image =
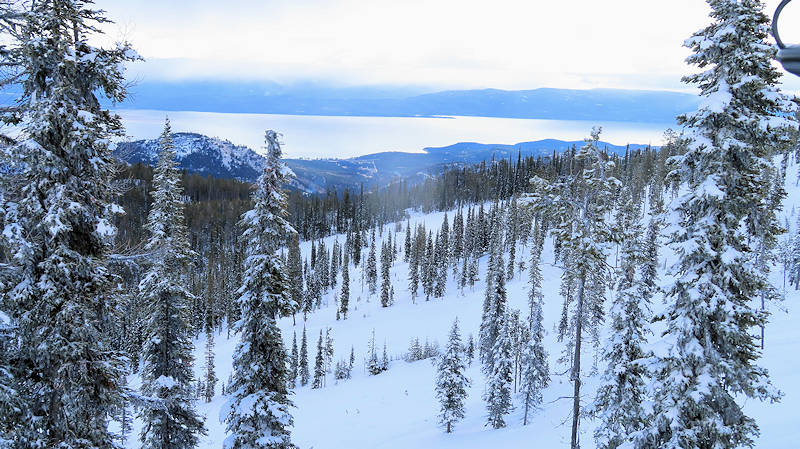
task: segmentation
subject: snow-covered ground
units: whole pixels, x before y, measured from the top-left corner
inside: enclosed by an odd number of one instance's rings
[[[292,398],[296,406],[292,411],[295,423],[291,438],[301,449],[374,448],[515,448],[519,447],[568,448],[571,405],[571,389],[566,366],[557,362],[565,346],[556,339],[556,325],[560,315],[562,301],[559,295],[560,269],[553,265],[552,241],[548,239],[542,258],[545,326],[548,332],[545,341],[550,357],[551,384],[544,394],[543,408],[535,413],[529,426],[522,426],[522,411],[520,406],[506,419],[509,427],[497,430],[486,426],[485,404],[482,399],[485,383],[476,359],[468,370],[472,383],[466,405],[466,418],[455,426],[454,434],[445,434],[437,422],[438,404],[434,395],[435,368],[430,359],[409,363],[402,360],[412,338],[435,340],[443,347],[451,324],[457,316],[464,340],[471,334],[477,339],[485,284],[486,256],[481,260],[480,273],[481,281],[462,295],[450,276],[445,297],[426,302],[423,297],[412,303],[407,287],[408,264],[401,261],[394,264],[390,273],[394,277],[395,304],[381,309],[378,294],[370,296],[360,268],[350,268],[350,313],[347,320],[337,321],[334,298],[341,283],[323,298],[323,307],[311,314],[306,322],[299,314],[295,326],[291,318],[283,319],[280,325],[287,348],[291,348],[293,332],[297,332],[298,346],[305,325],[308,338],[309,360],[312,370],[319,331],[330,327],[335,349],[334,360],[348,359],[351,347],[355,348],[356,362],[352,379],[336,382],[330,373],[325,388],[297,387]],[[800,293],[790,288],[783,303],[770,305],[772,316],[766,331],[766,346],[761,364],[769,369],[774,384],[786,394],[781,402],[774,404],[751,401],[745,404],[746,412],[756,419],[761,431],[756,448],[795,448],[800,433],[796,424],[800,401],[800,327],[798,323]],[[216,396],[210,404],[198,400],[197,409],[205,416],[208,435],[201,438],[200,448],[220,448],[225,435],[224,424],[219,423],[219,410],[224,401],[219,383]],[[385,341],[392,361],[389,370],[376,376],[369,376],[363,368],[369,339],[374,329],[379,355]],[[227,383],[236,338],[227,339],[224,331],[215,337],[216,368],[218,378]],[[788,197],[785,202],[785,215],[795,232],[794,226],[800,207],[797,166],[793,164],[787,176]],[[528,287],[526,270],[507,283],[509,306],[521,310],[526,316]],[[438,229],[444,213],[411,216],[412,225],[424,221],[429,229]],[[594,447],[593,422],[587,419],[581,423],[581,441],[584,448]],[[199,378],[202,370],[205,342],[202,336],[196,343],[196,371]],[[584,382],[584,404],[592,400],[597,383],[597,375]],[[139,447],[138,436],[142,424],[137,422],[127,444],[131,448]],[[776,267],[772,279],[779,288],[783,285],[782,267]],[[522,258],[529,264],[529,248],[517,248],[517,262]],[[665,249],[662,253],[662,282],[665,277],[663,266],[673,263]],[[384,227],[383,238],[395,230],[393,224]],[[404,231],[393,236],[402,247],[405,226]],[[300,245],[304,255],[310,252],[310,242]],[[132,375],[130,387],[137,388],[140,381]],[[325,245],[331,249],[334,237],[328,237]],[[590,364],[594,352],[590,350],[585,353]]]

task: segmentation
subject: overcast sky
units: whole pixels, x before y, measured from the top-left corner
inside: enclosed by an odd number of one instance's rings
[[[110,38],[126,37],[147,61],[132,68],[132,75],[144,80],[181,79],[308,81],[345,85],[395,85],[450,89],[490,87],[505,89],[527,89],[541,87],[588,88],[684,89],[679,80],[689,70],[683,61],[689,52],[680,43],[709,22],[707,2],[700,0],[481,0],[184,0],[97,0],[97,6],[105,9],[116,23],[106,29]],[[783,41],[800,43],[800,0],[787,7],[780,21]],[[787,89],[800,90],[800,82],[787,75]],[[780,0],[768,0],[766,9],[770,17]]]

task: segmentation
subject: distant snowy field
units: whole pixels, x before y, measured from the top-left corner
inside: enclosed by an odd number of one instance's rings
[[[430,360],[407,363],[401,359],[413,338],[436,340],[443,347],[452,321],[458,316],[464,341],[471,334],[477,339],[484,293],[487,256],[481,260],[480,281],[462,296],[451,276],[445,297],[427,302],[421,296],[414,305],[407,290],[408,264],[401,260],[392,266],[395,304],[387,309],[380,308],[379,293],[370,297],[360,266],[350,269],[351,311],[347,320],[336,321],[335,298],[341,284],[323,297],[323,307],[310,315],[305,323],[300,313],[294,326],[291,318],[281,320],[280,325],[287,348],[291,348],[293,331],[297,333],[299,346],[304,324],[307,330],[310,366],[312,370],[319,332],[330,326],[335,348],[334,360],[348,359],[351,346],[355,348],[356,361],[352,379],[337,382],[330,373],[325,388],[298,387],[293,392],[295,424],[291,439],[301,449],[407,448],[569,448],[571,401],[571,389],[566,366],[557,362],[565,346],[556,339],[556,327],[561,311],[562,300],[558,293],[561,270],[553,265],[552,240],[548,238],[542,258],[545,327],[548,331],[545,341],[550,357],[551,385],[544,393],[543,407],[535,413],[529,426],[522,426],[522,411],[520,406],[506,419],[508,428],[496,430],[486,426],[485,404],[482,398],[485,382],[476,359],[468,370],[472,383],[466,405],[466,418],[456,425],[452,434],[445,434],[437,422],[438,404],[434,395],[435,368]],[[750,401],[745,404],[745,411],[755,418],[761,430],[756,448],[797,448],[800,435],[797,416],[800,409],[800,294],[792,287],[786,291],[785,302],[769,305],[772,315],[766,331],[766,346],[761,364],[769,370],[773,382],[785,395],[780,403],[773,404]],[[219,449],[225,436],[224,424],[219,423],[219,410],[225,400],[218,383],[216,396],[211,403],[197,402],[198,411],[205,416],[208,435],[201,438],[199,447]],[[782,239],[786,239],[794,232],[800,205],[797,164],[790,166],[786,186],[788,193],[782,214],[792,228]],[[391,360],[389,370],[376,376],[369,376],[363,368],[368,342],[374,328],[379,355],[385,341]],[[227,384],[236,337],[227,340],[225,331],[215,337],[216,370],[219,379]],[[507,283],[509,307],[527,311],[527,268]],[[441,223],[444,213],[433,213],[428,215],[412,214],[411,225],[422,222],[435,231]],[[584,448],[594,448],[593,431],[594,423],[588,418],[581,423],[581,443]],[[198,377],[203,369],[205,339],[203,335],[195,344],[196,373]],[[597,374],[584,382],[584,405],[592,401],[598,379]],[[128,448],[137,448],[141,422],[137,421],[127,443]],[[666,282],[663,267],[673,264],[675,258],[661,251],[661,282]],[[777,287],[783,286],[783,267],[775,267],[772,279]],[[517,262],[523,257],[528,267],[530,247],[517,247]],[[584,355],[589,364],[594,360],[590,344]],[[393,236],[402,247],[405,227],[403,222],[403,231]],[[342,235],[325,239],[330,249],[335,238],[344,243]],[[131,376],[130,386],[137,389],[140,382],[137,376]],[[310,242],[300,244],[304,256],[310,252]],[[384,227],[383,238],[395,230],[393,224]],[[602,361],[597,361],[597,372],[603,371]],[[655,299],[654,309],[661,308],[660,299]],[[608,263],[614,264],[613,253]]]

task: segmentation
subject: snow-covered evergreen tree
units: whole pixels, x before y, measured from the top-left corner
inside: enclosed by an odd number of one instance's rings
[[[306,329],[304,325],[301,341],[301,344],[299,356],[299,362],[298,375],[301,387],[308,384],[310,377],[308,354],[308,347]]]
[[[290,355],[289,374],[289,383],[291,387],[295,387],[297,382],[298,375],[299,369],[299,358],[300,358],[298,349],[296,331],[293,334],[293,340],[292,347]]]
[[[621,255],[616,296],[610,311],[610,336],[603,353],[603,359],[608,363],[600,383],[591,412],[600,422],[594,433],[598,449],[614,449],[629,441],[629,437],[642,429],[648,419],[644,404],[648,398],[647,386],[648,374],[643,363],[650,319],[650,302],[654,291],[644,278],[643,272],[648,262],[646,247],[643,241],[643,230],[639,221],[640,211],[637,202],[627,187],[623,190],[619,226],[620,231]]]
[[[497,340],[503,326],[506,312],[507,298],[504,275],[505,271],[501,250],[499,230],[495,229],[491,238],[489,264],[487,271],[486,293],[484,297],[483,310],[478,344],[479,354],[484,374],[491,377],[495,370],[494,358],[496,353],[495,348]]]
[[[350,294],[349,287],[349,257],[346,252],[343,257],[342,268],[342,282],[340,294],[340,312],[343,319],[347,319],[347,315],[349,310],[349,298]]]
[[[375,332],[373,328],[368,345],[368,354],[367,358],[365,362],[367,371],[372,375],[376,375],[383,371],[380,366],[380,361],[378,360],[377,351],[375,345]]]
[[[117,168],[109,147],[111,139],[124,136],[120,117],[102,108],[96,94],[115,102],[125,100],[124,63],[139,58],[126,42],[109,49],[96,47],[100,24],[108,22],[103,11],[91,10],[84,0],[46,0],[34,2],[4,2],[3,47],[0,57],[4,68],[4,85],[17,85],[17,101],[10,99],[2,110],[2,122],[15,125],[18,135],[15,142],[3,141],[2,158],[2,246],[15,275],[4,283],[2,305],[15,336],[15,361],[6,374],[14,376],[14,395],[23,413],[10,431],[15,444],[23,447],[112,448],[116,443],[108,428],[108,419],[121,400],[121,354],[110,345],[104,332],[114,302],[105,258],[116,233],[112,216],[121,211],[112,201],[114,192],[111,183]],[[5,9],[15,17],[13,24],[6,21]]]
[[[16,354],[18,350],[16,339],[16,331],[9,316],[0,310],[0,448],[11,449],[19,434],[17,429],[23,422],[24,407],[12,364],[12,360],[16,359]]]
[[[371,238],[370,249],[367,261],[366,270],[366,276],[369,289],[370,295],[374,295],[377,288],[377,262],[376,247],[375,228],[373,227],[371,231]]]
[[[776,49],[768,43],[769,21],[759,0],[710,0],[712,23],[689,38],[684,44],[694,52],[686,61],[703,68],[702,72],[684,77],[684,81],[700,88],[702,101],[697,111],[678,118],[689,142],[687,152],[676,159],[672,178],[683,187],[671,206],[669,240],[679,259],[672,270],[676,278],[667,291],[667,308],[658,318],[665,323],[665,349],[657,353],[654,415],[637,438],[638,447],[681,448],[727,448],[751,446],[759,430],[754,420],[743,412],[742,399],[776,400],[779,395],[770,382],[767,371],[756,364],[760,354],[753,330],[764,323],[767,317],[752,305],[768,283],[762,270],[754,264],[753,238],[760,239],[775,232],[775,212],[768,207],[769,184],[763,174],[768,171],[771,157],[786,143],[796,122],[789,113],[795,108],[777,88],[779,73],[772,63]]]
[[[529,273],[530,290],[529,295],[529,316],[528,320],[529,334],[529,340],[523,342],[521,369],[521,386],[520,390],[525,410],[522,424],[527,425],[529,412],[538,408],[542,400],[542,390],[547,387],[550,379],[548,361],[548,355],[543,343],[545,330],[543,324],[543,310],[542,277],[540,267],[540,261],[542,249],[540,242],[535,241],[531,247],[531,259]],[[536,225],[538,231],[538,221]]]
[[[487,373],[487,383],[485,397],[487,405],[487,423],[496,429],[506,427],[504,416],[511,412],[513,408],[511,393],[513,378],[513,362],[511,337],[507,312],[497,317],[499,327],[497,336],[494,343],[491,371]]]
[[[206,332],[206,344],[204,385],[205,385],[204,397],[206,402],[210,402],[214,396],[216,383],[218,382],[218,378],[216,376],[214,362],[214,343],[213,332]]]
[[[391,259],[391,249],[385,245],[383,245],[381,251],[381,294],[380,299],[382,307],[387,307],[391,305],[392,299],[390,295],[391,281],[390,275]]]
[[[464,351],[458,326],[458,322],[456,318],[451,329],[447,346],[439,361],[436,382],[436,395],[440,403],[439,423],[446,427],[446,432],[451,433],[454,424],[465,417],[465,406],[464,402],[467,396],[466,388],[470,385],[470,380],[465,376],[466,366],[464,358]]]
[[[326,374],[325,367],[325,349],[323,345],[323,333],[321,329],[317,346],[317,354],[315,359],[314,372],[312,386],[313,389],[318,389],[324,387],[324,379]]]
[[[294,302],[298,304],[302,304],[304,299],[303,296],[303,272],[299,244],[299,236],[295,234],[295,236],[289,241],[287,271],[291,285],[291,295]]]
[[[226,406],[220,412],[226,423],[227,437],[224,444],[226,449],[272,448],[294,448],[290,440],[290,428],[294,421],[288,409],[292,404],[289,398],[287,360],[280,331],[276,322],[278,317],[291,315],[298,308],[291,296],[291,284],[277,252],[287,238],[296,233],[286,219],[286,196],[282,188],[291,173],[281,160],[281,151],[277,133],[270,130],[265,135],[267,161],[253,196],[253,208],[244,214],[241,222],[248,255],[244,262],[244,277],[239,300],[242,316],[236,327],[241,339],[234,354],[231,394]]]
[[[611,239],[611,229],[605,218],[611,207],[611,194],[613,189],[619,185],[619,181],[610,174],[614,164],[598,147],[600,128],[594,128],[586,143],[575,155],[575,160],[581,164],[577,173],[551,185],[536,180],[537,194],[536,203],[541,212],[552,217],[555,221],[552,231],[560,248],[558,257],[564,268],[561,285],[561,293],[564,300],[559,328],[559,339],[567,342],[562,360],[570,365],[570,379],[573,383],[573,400],[571,442],[571,449],[579,448],[579,426],[582,414],[581,407],[582,358],[584,339],[599,345],[599,328],[603,318],[606,286],[609,280],[606,260],[608,251],[607,247]]]
[[[169,121],[167,120],[159,141],[159,159],[153,173],[153,203],[146,226],[151,235],[144,249],[161,254],[147,271],[139,285],[139,289],[146,311],[145,333],[146,337],[143,354],[142,393],[160,401],[151,403],[143,408],[140,415],[145,423],[141,436],[143,447],[147,449],[167,448],[174,449],[191,449],[197,445],[199,434],[205,433],[201,418],[194,409],[192,328],[189,320],[189,308],[195,297],[186,286],[187,275],[194,253],[191,249],[184,217],[181,186]]]

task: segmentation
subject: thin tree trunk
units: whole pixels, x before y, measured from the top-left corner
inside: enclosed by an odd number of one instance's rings
[[[579,449],[578,431],[580,418],[580,392],[581,382],[580,378],[581,366],[581,348],[582,330],[583,306],[586,271],[582,269],[579,281],[577,300],[575,340],[572,375],[574,384],[573,403],[573,419],[571,437],[571,449]]]
[[[525,408],[523,421],[523,425],[527,425],[527,421],[529,409],[529,401],[530,393],[526,391],[525,398]]]

